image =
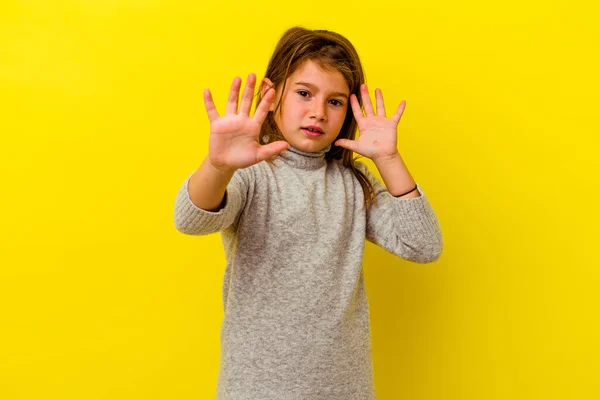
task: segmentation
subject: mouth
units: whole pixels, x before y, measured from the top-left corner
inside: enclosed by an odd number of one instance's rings
[[[303,127],[301,128],[303,132],[307,135],[311,137],[317,137],[323,135],[324,133],[319,127],[313,126],[309,126],[307,127]]]

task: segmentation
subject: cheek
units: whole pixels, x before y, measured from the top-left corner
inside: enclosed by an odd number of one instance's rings
[[[335,114],[336,124],[339,125],[341,127],[343,124],[345,120],[347,112],[346,110],[343,110]]]
[[[304,119],[308,110],[301,104],[292,104],[290,102],[289,106],[284,109],[284,115],[286,116],[283,118],[291,124],[296,124]]]

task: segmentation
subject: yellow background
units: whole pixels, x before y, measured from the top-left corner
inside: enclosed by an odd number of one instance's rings
[[[283,31],[293,25],[338,31],[352,40],[362,58],[370,90],[382,87],[389,116],[403,98],[408,103],[399,127],[399,149],[411,172],[430,198],[442,225],[445,247],[440,261],[422,265],[407,262],[368,242],[364,266],[372,318],[375,383],[379,399],[600,399],[598,208],[598,92],[598,13],[580,2],[529,1],[333,2],[132,1],[29,1],[3,0],[0,6],[0,169],[1,173],[0,302],[0,399],[214,399],[219,359],[219,331],[222,317],[221,288],[225,262],[219,234],[200,237],[185,236],[174,229],[173,210],[176,191],[207,154],[209,126],[202,98],[203,88],[211,88],[219,111],[223,111],[232,78],[254,72],[261,78],[273,49]]]

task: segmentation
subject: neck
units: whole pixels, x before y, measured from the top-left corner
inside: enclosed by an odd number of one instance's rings
[[[315,152],[309,152],[298,149],[289,144],[288,143],[288,148],[280,153],[280,159],[287,164],[302,169],[316,169],[326,164],[325,154],[331,149],[332,145],[330,144],[323,149]]]

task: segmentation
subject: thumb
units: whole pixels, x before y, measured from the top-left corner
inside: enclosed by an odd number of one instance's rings
[[[354,140],[344,139],[340,139],[335,142],[335,145],[348,149],[354,152],[356,152],[357,148],[356,143]]]
[[[257,151],[257,156],[258,162],[262,161],[279,154],[282,151],[288,148],[288,142],[284,141],[275,141],[275,142],[265,145],[260,146]]]

